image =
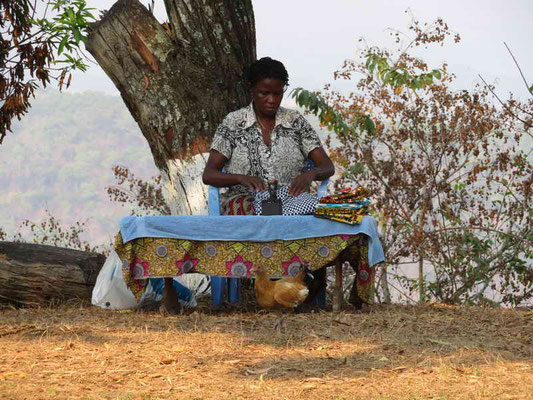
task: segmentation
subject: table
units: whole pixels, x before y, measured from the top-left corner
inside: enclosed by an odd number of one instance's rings
[[[198,216],[123,217],[120,222],[120,232],[116,239],[115,249],[123,262],[124,279],[137,298],[141,296],[147,278],[172,276],[193,272],[237,278],[251,276],[251,268],[256,263],[261,264],[271,276],[294,276],[302,263],[307,263],[313,271],[331,264],[336,265],[336,284],[334,300],[334,310],[339,310],[342,291],[342,265],[345,260],[357,264],[357,283],[363,290],[369,290],[374,276],[374,266],[385,259],[379,238],[375,220],[366,215],[360,225],[350,225],[308,216]],[[366,293],[368,302],[371,293]]]

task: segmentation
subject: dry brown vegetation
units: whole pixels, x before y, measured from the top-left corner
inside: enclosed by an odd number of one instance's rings
[[[0,398],[5,399],[256,399],[530,399],[533,394],[533,312],[440,306],[376,306],[370,314],[359,314],[346,311],[339,313],[300,314],[287,317],[284,331],[277,335],[272,329],[276,317],[272,314],[234,311],[214,312],[202,310],[178,316],[166,316],[158,313],[114,312],[83,305],[66,305],[53,308],[0,310],[0,344],[2,351],[0,370]]]

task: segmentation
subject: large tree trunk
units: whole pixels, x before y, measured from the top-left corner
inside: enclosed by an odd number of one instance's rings
[[[208,150],[216,127],[227,113],[246,105],[250,100],[244,77],[244,68],[256,59],[254,18],[251,0],[164,0],[170,22],[162,24],[137,0],[119,0],[101,19],[90,27],[87,48],[114,83],[149,144],[156,166],[160,169],[167,191],[167,198],[173,214],[194,214],[205,210],[206,194],[200,178],[205,162],[204,152]]]
[[[23,305],[45,304],[51,301],[63,301],[71,299],[77,299],[90,300],[93,288],[98,274],[105,261],[105,257],[99,254],[57,247],[24,243],[16,243],[0,241],[0,303]]]

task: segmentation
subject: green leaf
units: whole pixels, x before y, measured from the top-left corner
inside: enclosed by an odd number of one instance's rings
[[[61,55],[65,46],[68,44],[68,36],[64,36],[61,41],[59,45],[58,51],[58,55]]]
[[[302,90],[300,94],[298,99],[299,101],[299,105],[302,106],[308,106],[309,98],[309,92],[305,90]]]
[[[78,43],[82,40],[82,36],[78,28],[77,27],[73,27],[73,33],[76,44],[80,44]]]
[[[432,71],[433,76],[437,79],[440,80],[442,79],[441,71],[437,69],[436,69]]]
[[[364,124],[365,128],[368,133],[373,134],[375,131],[375,125],[371,118],[369,116],[365,116],[365,120]]]

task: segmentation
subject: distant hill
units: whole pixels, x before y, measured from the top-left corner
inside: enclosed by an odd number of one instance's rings
[[[130,214],[131,208],[122,206],[109,200],[105,190],[106,186],[115,184],[111,167],[116,164],[125,165],[136,175],[147,179],[159,173],[155,166],[147,143],[120,97],[97,92],[69,93],[59,93],[56,89],[38,92],[29,112],[21,121],[13,124],[13,133],[6,136],[0,148],[0,228],[12,235],[25,218],[37,223],[44,218],[46,209],[66,224],[88,220],[87,239],[94,245],[108,243],[118,229],[118,221],[121,216]],[[317,119],[310,117],[311,124],[318,128]],[[294,102],[288,101],[290,107]]]
[[[19,122],[13,124],[13,134],[8,134],[0,148],[0,185],[2,189],[0,199],[0,227],[12,234],[23,219],[29,219],[38,223],[43,217],[45,208],[65,223],[71,224],[77,220],[90,220],[87,239],[96,244],[105,243],[117,230],[118,219],[123,215],[130,214],[130,210],[108,200],[105,187],[115,183],[111,167],[116,164],[126,165],[137,175],[148,178],[159,173],[154,165],[149,148],[138,127],[120,97],[96,92],[74,93],[65,93],[50,90],[38,93],[28,114]]]

